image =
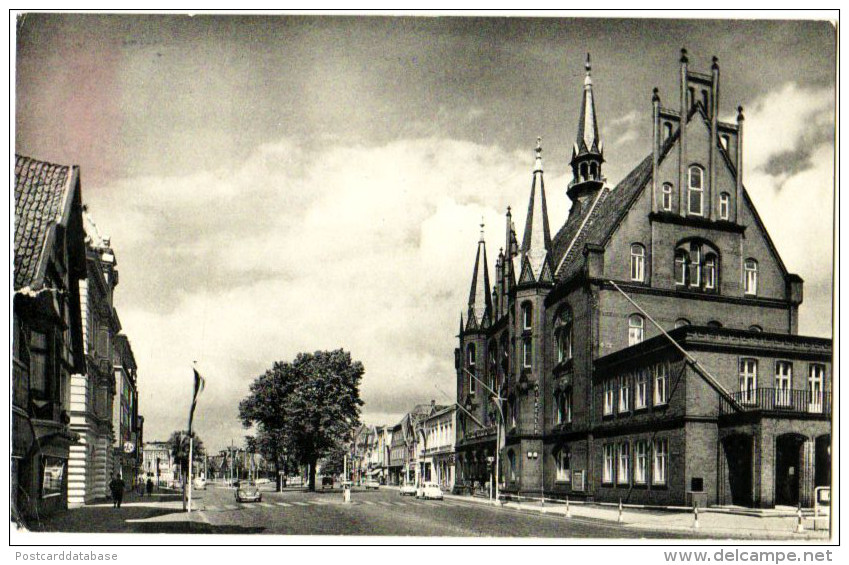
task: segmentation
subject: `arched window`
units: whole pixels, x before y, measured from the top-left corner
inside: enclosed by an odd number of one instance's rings
[[[705,257],[704,270],[704,285],[705,289],[712,290],[716,288],[717,284],[716,278],[717,274],[717,259],[716,255],[712,253],[708,253]]]
[[[703,215],[703,169],[697,165],[693,165],[689,167],[688,213],[692,215]]]
[[[664,183],[662,187],[662,206],[663,210],[668,211],[672,211],[673,190],[673,186],[669,183]]]
[[[515,453],[512,449],[508,451],[509,474],[511,482],[516,480],[516,457]]]
[[[720,272],[720,259],[717,249],[710,243],[700,239],[689,239],[679,243],[675,253],[674,276],[676,285],[709,292],[716,292],[719,287],[718,280]]]
[[[761,333],[763,332],[763,328],[761,326],[757,325],[753,325],[748,328],[749,331],[756,333]]]
[[[597,164],[593,161],[590,165],[590,178],[594,180],[596,179],[598,174],[597,171]]]
[[[501,377],[502,381],[499,382],[499,385],[510,371],[510,355],[509,340],[506,332],[501,335],[500,343],[502,359],[501,360]]]
[[[644,337],[644,321],[643,317],[637,314],[629,316],[628,346],[632,346],[641,343]]]
[[[632,281],[643,282],[645,281],[645,247],[639,243],[631,244],[630,261],[630,275]]]
[[[497,343],[494,339],[489,342],[488,351],[488,364],[487,371],[488,383],[491,389],[495,390],[497,387],[496,382],[496,378],[498,370],[498,356]]]
[[[580,177],[581,181],[584,181],[588,179],[588,170],[587,163],[582,163],[580,166]]]
[[[682,327],[688,326],[692,324],[691,323],[688,319],[684,318],[678,318],[675,323],[675,327],[676,329]]]
[[[555,322],[555,335],[557,354],[557,362],[560,363],[572,358],[572,349],[573,329],[572,312],[567,306],[559,313]]]
[[[749,258],[744,263],[744,291],[746,295],[757,295],[758,277],[758,264],[756,260]]]
[[[730,208],[730,194],[726,192],[720,193],[719,204],[719,213],[720,219],[725,220],[729,220]]]
[[[524,303],[522,306],[522,324],[523,330],[532,330],[533,314],[533,306],[529,303]]]
[[[467,345],[467,369],[469,373],[468,377],[469,387],[469,392],[470,396],[474,396],[476,392],[476,383],[473,376],[476,372],[476,346],[473,342]]]
[[[689,259],[687,251],[678,248],[675,253],[675,281],[677,285],[684,286],[687,284],[688,278],[688,267]]]

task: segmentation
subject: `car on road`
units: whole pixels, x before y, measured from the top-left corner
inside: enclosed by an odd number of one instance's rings
[[[322,481],[321,483],[322,489],[326,488],[330,488],[332,489],[334,485],[334,478],[331,476],[324,476],[322,477]]]
[[[267,478],[259,478],[254,482],[258,485],[270,484],[271,482],[271,480]]]
[[[414,484],[405,484],[400,486],[399,495],[402,496],[408,495],[411,496],[415,496],[417,490]]]
[[[256,483],[244,481],[239,483],[238,487],[236,488],[235,497],[237,502],[261,502],[262,496]]]
[[[207,486],[207,481],[202,477],[196,477],[193,482],[193,488],[199,490],[206,490]]]
[[[416,498],[426,499],[441,500],[443,499],[443,493],[437,483],[423,483],[416,491]]]
[[[380,485],[379,481],[374,479],[369,479],[365,481],[365,489],[367,490],[371,489],[378,490]]]

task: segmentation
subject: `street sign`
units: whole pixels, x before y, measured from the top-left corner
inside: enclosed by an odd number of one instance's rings
[[[135,444],[132,442],[128,441],[123,444],[123,446],[124,452],[130,454],[128,453],[133,453],[135,450]]]

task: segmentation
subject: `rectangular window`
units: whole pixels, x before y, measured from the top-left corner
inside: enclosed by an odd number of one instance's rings
[[[740,364],[739,385],[741,402],[748,404],[752,404],[756,402],[757,388],[757,361],[754,359],[741,359]]]
[[[775,405],[778,407],[785,407],[790,406],[791,400],[792,367],[792,363],[784,361],[779,361],[776,363],[775,386]]]
[[[744,293],[747,295],[757,295],[758,277],[757,263],[753,260],[750,259],[745,261],[744,266]]]
[[[809,377],[808,388],[809,402],[808,411],[814,413],[823,413],[824,388],[825,366],[820,364],[811,364],[809,371]]]
[[[532,343],[531,338],[525,338],[523,341],[523,368],[532,368]]]
[[[614,444],[606,444],[603,449],[604,458],[603,475],[603,483],[612,484],[614,480],[615,473]]]
[[[729,218],[730,198],[728,193],[723,193],[720,195],[719,208],[720,218],[723,220],[728,220]]]
[[[635,457],[634,480],[635,484],[646,484],[648,479],[648,442],[644,441],[637,441],[635,444]]]
[[[668,401],[668,366],[664,363],[660,363],[654,367],[655,374],[654,397],[654,405],[665,405]]]
[[[692,215],[703,216],[703,186],[702,182],[703,172],[701,168],[693,165],[689,170],[688,212]]]
[[[641,409],[647,407],[648,391],[648,375],[646,369],[640,369],[636,372],[635,401],[635,409]]]
[[[665,485],[667,482],[668,456],[668,440],[664,439],[656,439],[654,442],[653,457],[653,466],[652,483],[656,485]]]
[[[604,415],[612,415],[614,410],[614,383],[611,379],[605,382],[604,389]]]
[[[682,251],[677,251],[675,257],[675,279],[676,285],[680,285],[682,286],[686,285],[687,279],[688,262],[686,253]]]
[[[662,187],[662,204],[663,210],[668,211],[672,211],[672,186],[669,184],[664,184]]]
[[[628,442],[624,442],[618,445],[618,465],[617,484],[629,484],[630,480],[630,445]]]
[[[620,378],[619,387],[619,400],[618,409],[619,413],[626,413],[630,411],[629,376],[623,374]]]
[[[42,400],[46,398],[48,391],[48,349],[47,334],[40,332],[32,331],[30,335],[30,388],[34,395]]]
[[[702,265],[701,260],[701,249],[695,246],[690,252],[690,287],[699,287],[701,284],[701,269]]]

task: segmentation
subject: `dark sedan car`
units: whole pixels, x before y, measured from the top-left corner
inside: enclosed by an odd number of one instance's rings
[[[240,482],[236,489],[235,497],[237,502],[261,502],[262,496],[256,483],[244,481],[246,482]]]

